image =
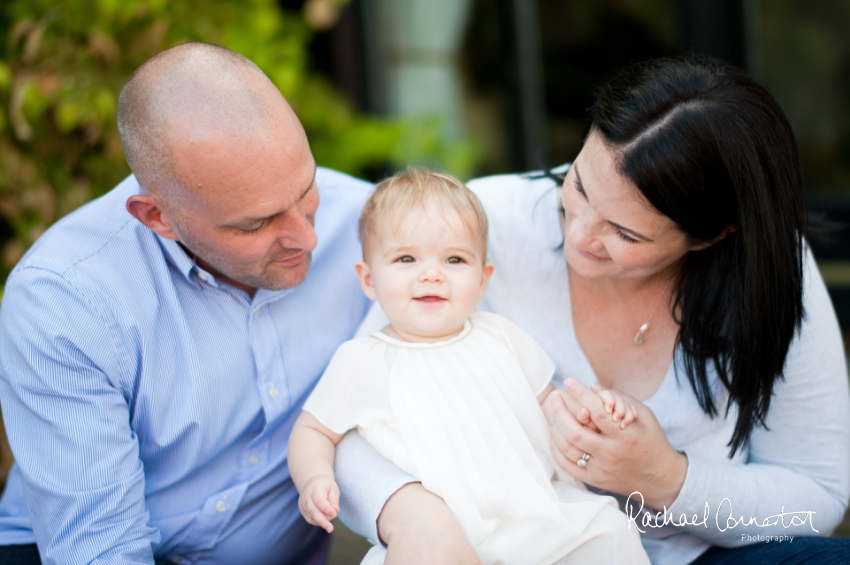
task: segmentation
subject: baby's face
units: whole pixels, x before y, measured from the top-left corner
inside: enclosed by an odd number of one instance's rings
[[[380,226],[370,243],[366,262],[359,263],[357,268],[364,291],[370,298],[378,300],[390,321],[392,332],[402,339],[409,341],[431,342],[449,338],[459,333],[485,290],[493,267],[484,263],[484,249],[479,237],[466,227],[454,211],[442,211],[433,206],[407,213],[396,230],[391,226]]]

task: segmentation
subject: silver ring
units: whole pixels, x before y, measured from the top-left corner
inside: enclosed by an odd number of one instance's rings
[[[586,452],[584,452],[582,456],[576,463],[579,467],[585,467],[587,464],[590,457],[590,455]]]

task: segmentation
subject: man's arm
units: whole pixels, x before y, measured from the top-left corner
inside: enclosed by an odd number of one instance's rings
[[[31,268],[17,271],[8,281],[0,315],[0,397],[10,442],[20,470],[31,523],[44,563],[112,563],[153,564],[152,544],[159,541],[159,532],[149,527],[144,495],[145,479],[137,437],[130,424],[129,394],[120,383],[130,359],[119,348],[109,322],[99,313],[95,301],[52,272]]]

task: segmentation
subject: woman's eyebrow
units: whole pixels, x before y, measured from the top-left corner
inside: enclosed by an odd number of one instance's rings
[[[634,230],[615,223],[608,220],[609,224],[619,230],[630,235],[636,239],[649,243],[654,242],[654,240]],[[589,198],[581,181],[577,164],[571,165],[575,172],[575,176],[578,187],[589,203]]]

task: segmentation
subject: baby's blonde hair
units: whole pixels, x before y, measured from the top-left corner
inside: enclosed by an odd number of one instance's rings
[[[397,229],[401,220],[400,216],[416,208],[420,208],[433,203],[438,204],[442,210],[449,208],[455,211],[466,228],[480,239],[485,262],[488,233],[488,222],[485,210],[477,196],[459,180],[449,175],[427,171],[411,167],[405,172],[400,172],[378,183],[374,192],[363,207],[359,220],[359,235],[365,260],[370,240],[376,235],[378,223],[387,220],[394,222],[390,229]]]

